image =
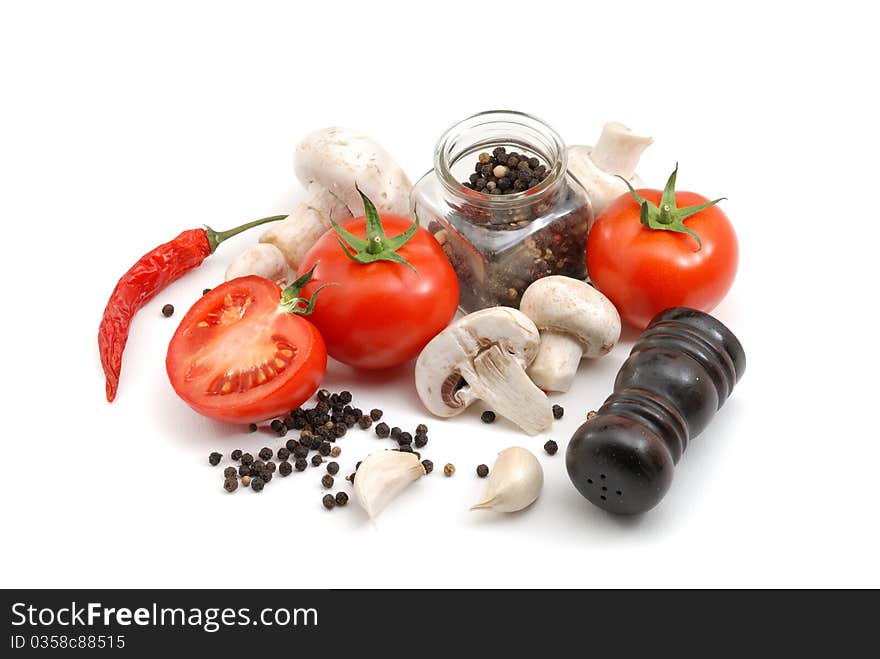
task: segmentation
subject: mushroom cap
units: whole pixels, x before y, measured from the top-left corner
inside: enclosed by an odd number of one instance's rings
[[[532,320],[539,330],[568,335],[580,343],[585,357],[598,357],[610,351],[619,339],[621,328],[620,316],[613,304],[601,293],[585,281],[559,275],[552,275],[537,280],[527,288],[521,299],[520,310]]]
[[[479,353],[493,345],[497,345],[517,360],[524,370],[535,359],[540,343],[540,337],[537,327],[525,314],[515,309],[506,307],[493,307],[469,314],[452,323],[429,342],[419,355],[415,368],[416,388],[423,403],[430,412],[438,416],[447,417],[457,415],[473,402],[474,398],[466,395],[467,382],[463,382],[461,374],[462,367],[469,364]]]
[[[294,171],[300,182],[311,190],[315,184],[328,191],[345,204],[355,217],[363,214],[363,203],[356,189],[357,185],[374,204],[379,212],[407,216],[409,212],[409,197],[412,185],[404,172],[383,147],[367,136],[352,130],[338,127],[331,127],[316,131],[306,136],[297,147],[294,156]]]

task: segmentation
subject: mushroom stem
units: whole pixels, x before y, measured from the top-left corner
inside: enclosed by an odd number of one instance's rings
[[[474,358],[472,368],[469,366],[461,371],[475,397],[485,402],[487,406],[498,414],[508,419],[530,435],[536,435],[549,427],[553,420],[551,406],[546,396],[528,377],[516,357],[504,351],[495,344]]]
[[[546,330],[540,332],[541,342],[536,358],[528,369],[528,375],[534,384],[544,391],[564,392],[569,390],[573,381],[583,354],[583,348],[580,342],[568,334]]]
[[[644,150],[653,142],[653,138],[634,135],[629,128],[618,122],[608,122],[604,126],[600,137],[590,153],[590,158],[599,168],[612,175],[619,175],[626,179],[631,179],[635,173],[635,169]]]

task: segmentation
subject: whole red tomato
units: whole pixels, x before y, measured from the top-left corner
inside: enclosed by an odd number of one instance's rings
[[[638,328],[644,328],[657,313],[670,307],[685,306],[709,312],[723,299],[734,281],[738,263],[738,243],[732,224],[722,210],[702,196],[691,192],[674,192],[677,167],[664,190],[642,189],[621,196],[605,209],[591,228],[587,243],[587,270],[592,281],[615,305],[624,321]]]
[[[287,414],[305,401],[316,391],[325,373],[327,356],[323,340],[314,326],[299,314],[309,310],[301,308],[307,301],[298,297],[302,281],[283,291],[272,281],[256,276],[246,276],[226,282],[203,295],[185,315],[170,342],[166,358],[166,372],[176,393],[194,410],[210,418],[235,423],[249,423]]]
[[[328,353],[337,360],[357,368],[380,369],[402,364],[417,356],[424,346],[451,321],[458,305],[459,289],[457,278],[441,247],[430,233],[405,217],[385,215],[380,219],[372,204],[363,194],[366,216],[346,221],[325,233],[304,257],[300,273],[314,267],[314,279],[304,290],[309,293],[318,285],[332,284],[323,289],[311,317],[326,342]]]

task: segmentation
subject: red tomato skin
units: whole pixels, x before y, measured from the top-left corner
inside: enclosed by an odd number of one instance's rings
[[[685,306],[708,312],[712,311],[726,295],[735,279],[738,263],[738,242],[731,221],[717,205],[685,219],[684,225],[700,234],[703,248],[697,250],[697,242],[689,235],[675,232],[649,229],[641,224],[638,204],[628,192],[611,203],[596,220],[588,236],[586,257],[589,276],[598,289],[610,299],[625,322],[642,330],[658,312],[674,306]],[[693,192],[676,192],[676,203],[679,208],[705,203],[709,200]],[[662,194],[660,190],[642,189],[637,192],[648,201],[659,204]]]
[[[248,276],[229,281],[215,288],[198,300],[183,318],[171,340],[166,358],[166,370],[175,393],[195,411],[207,417],[220,421],[239,424],[255,423],[275,417],[285,416],[310,398],[319,387],[326,371],[327,355],[323,338],[313,324],[300,315],[278,311],[281,290],[274,282],[257,276]],[[276,335],[287,338],[297,349],[296,358],[281,376],[244,394],[232,394],[224,396],[207,396],[203,391],[187,384],[184,373],[191,362],[187,359],[199,344],[198,336],[194,334],[194,327],[210,308],[227,294],[243,291],[253,296],[253,312],[262,314],[253,336],[261,329],[268,339]]]
[[[416,357],[428,342],[449,324],[457,309],[459,298],[458,280],[440,245],[428,231],[420,227],[411,240],[397,252],[419,272],[415,273],[404,265],[387,261],[359,264],[345,255],[333,228],[325,233],[305,256],[297,274],[303,274],[317,263],[312,282],[304,289],[303,295],[310,296],[319,285],[334,282],[339,285],[328,286],[320,291],[311,319],[323,336],[331,357],[359,369],[384,369],[402,364]],[[382,215],[382,222],[387,236],[399,235],[412,225],[412,219],[400,216]],[[341,223],[343,228],[362,239],[366,233],[366,218],[358,217]]]

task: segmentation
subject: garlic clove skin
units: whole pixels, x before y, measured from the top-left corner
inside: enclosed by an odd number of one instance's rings
[[[388,504],[414,481],[427,473],[416,454],[391,450],[381,450],[373,453],[363,460],[356,472],[354,487],[354,497],[367,513],[371,519],[375,519]]]
[[[516,512],[530,506],[539,497],[544,481],[543,470],[539,461],[530,451],[521,447],[510,447],[500,453],[489,475],[488,481],[481,501],[470,508],[470,510],[490,510],[507,513]]]

